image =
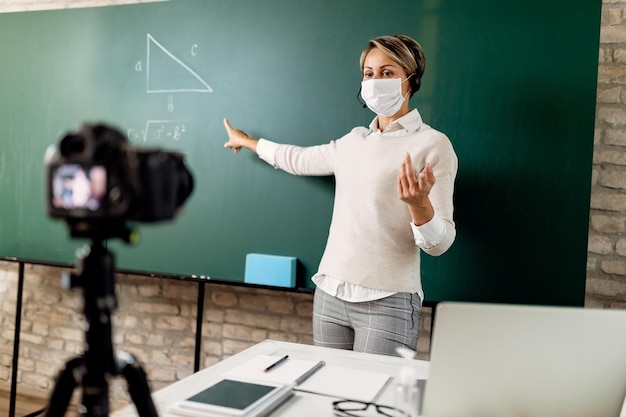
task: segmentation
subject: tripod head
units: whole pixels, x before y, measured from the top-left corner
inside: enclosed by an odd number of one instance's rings
[[[62,286],[67,289],[80,287],[83,291],[83,312],[91,327],[93,326],[92,320],[104,321],[110,321],[109,317],[117,307],[117,301],[115,291],[115,270],[114,255],[106,249],[104,240],[95,238],[90,246],[86,245],[76,252],[76,271],[62,273]]]

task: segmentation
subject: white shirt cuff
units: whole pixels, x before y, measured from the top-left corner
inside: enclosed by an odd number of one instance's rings
[[[257,143],[257,147],[256,150],[259,157],[270,165],[275,166],[275,154],[279,144],[262,138],[261,137]]]
[[[426,249],[434,247],[441,243],[444,239],[446,231],[446,224],[436,212],[431,220],[423,225],[419,226],[415,225],[412,221],[410,222],[416,245]]]

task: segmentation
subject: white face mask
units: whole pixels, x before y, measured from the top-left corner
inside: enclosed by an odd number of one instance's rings
[[[399,78],[387,79],[373,79],[362,81],[361,96],[369,108],[378,115],[388,117],[393,116],[401,107],[409,92],[404,97],[402,94],[402,83],[410,78],[410,76],[403,80]]]

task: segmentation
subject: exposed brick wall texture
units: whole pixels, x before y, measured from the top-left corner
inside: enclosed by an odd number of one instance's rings
[[[603,0],[599,55],[597,99],[591,198],[587,269],[586,306],[626,309],[626,105],[626,22],[626,0]]]

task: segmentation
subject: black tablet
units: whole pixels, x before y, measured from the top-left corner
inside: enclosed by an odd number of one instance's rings
[[[257,416],[262,415],[274,409],[288,399],[292,395],[292,388],[288,386],[278,385],[267,383],[256,383],[230,379],[222,379],[199,392],[173,405],[169,411],[182,415],[197,416],[217,415],[222,416]]]

